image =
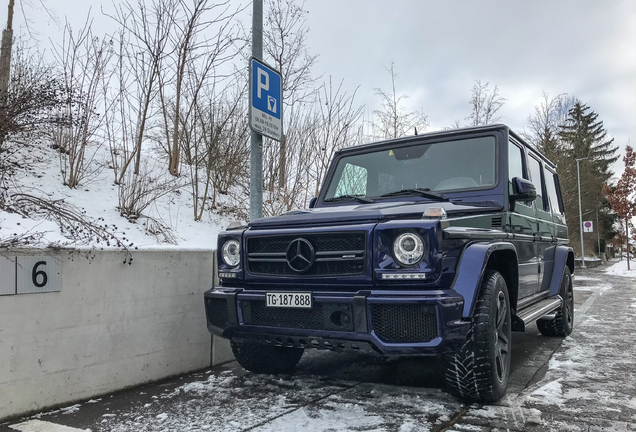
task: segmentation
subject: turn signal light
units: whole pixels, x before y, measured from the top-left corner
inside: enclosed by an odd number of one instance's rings
[[[443,219],[447,218],[447,214],[443,207],[430,207],[425,210],[422,216],[424,218],[438,218]]]

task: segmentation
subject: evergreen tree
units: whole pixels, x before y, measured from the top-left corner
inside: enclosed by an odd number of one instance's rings
[[[560,177],[570,237],[573,246],[580,250],[578,204],[577,164],[575,160],[586,158],[580,162],[581,199],[583,219],[593,219],[595,210],[609,206],[603,193],[603,185],[608,183],[613,174],[610,166],[619,159],[616,154],[618,147],[613,145],[614,139],[608,137],[602,121],[598,119],[599,115],[588,106],[577,100],[569,111],[566,121],[559,126],[558,136],[560,140],[563,153],[558,170]],[[594,250],[594,242],[597,236],[593,235],[586,239],[585,244],[589,251]]]

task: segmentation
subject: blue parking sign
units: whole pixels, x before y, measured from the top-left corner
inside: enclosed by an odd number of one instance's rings
[[[282,120],[282,83],[280,73],[255,58],[251,58],[250,63],[250,111],[249,115],[250,127],[255,131],[276,140],[280,141],[283,135]]]

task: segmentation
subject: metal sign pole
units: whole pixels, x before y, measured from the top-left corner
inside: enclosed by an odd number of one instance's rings
[[[263,138],[261,134],[251,129],[251,136],[250,173],[250,220],[254,220],[263,216],[263,201],[262,192],[263,180],[262,157],[262,148]],[[262,59],[262,43],[263,21],[263,0],[253,0],[252,50],[252,56],[259,59]]]
[[[580,174],[579,167],[580,161],[588,159],[589,158],[579,158],[581,159],[576,159],[577,167],[578,192],[579,202],[579,214],[581,245],[581,255],[582,263],[581,268],[586,268],[585,264],[584,247],[583,227],[582,212],[581,203],[580,180]]]

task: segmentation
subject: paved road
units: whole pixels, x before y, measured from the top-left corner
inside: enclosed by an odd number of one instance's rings
[[[636,431],[636,279],[607,275],[602,268],[575,272],[576,328],[567,339],[542,337],[534,326],[526,333],[513,333],[513,352],[510,385],[506,397],[494,406],[467,405],[444,392],[443,369],[435,359],[402,357],[385,359],[381,356],[307,351],[293,376],[257,375],[245,372],[235,363],[101,398],[0,426],[0,432],[73,432],[84,429],[99,432],[176,431],[428,431],[602,431]]]

